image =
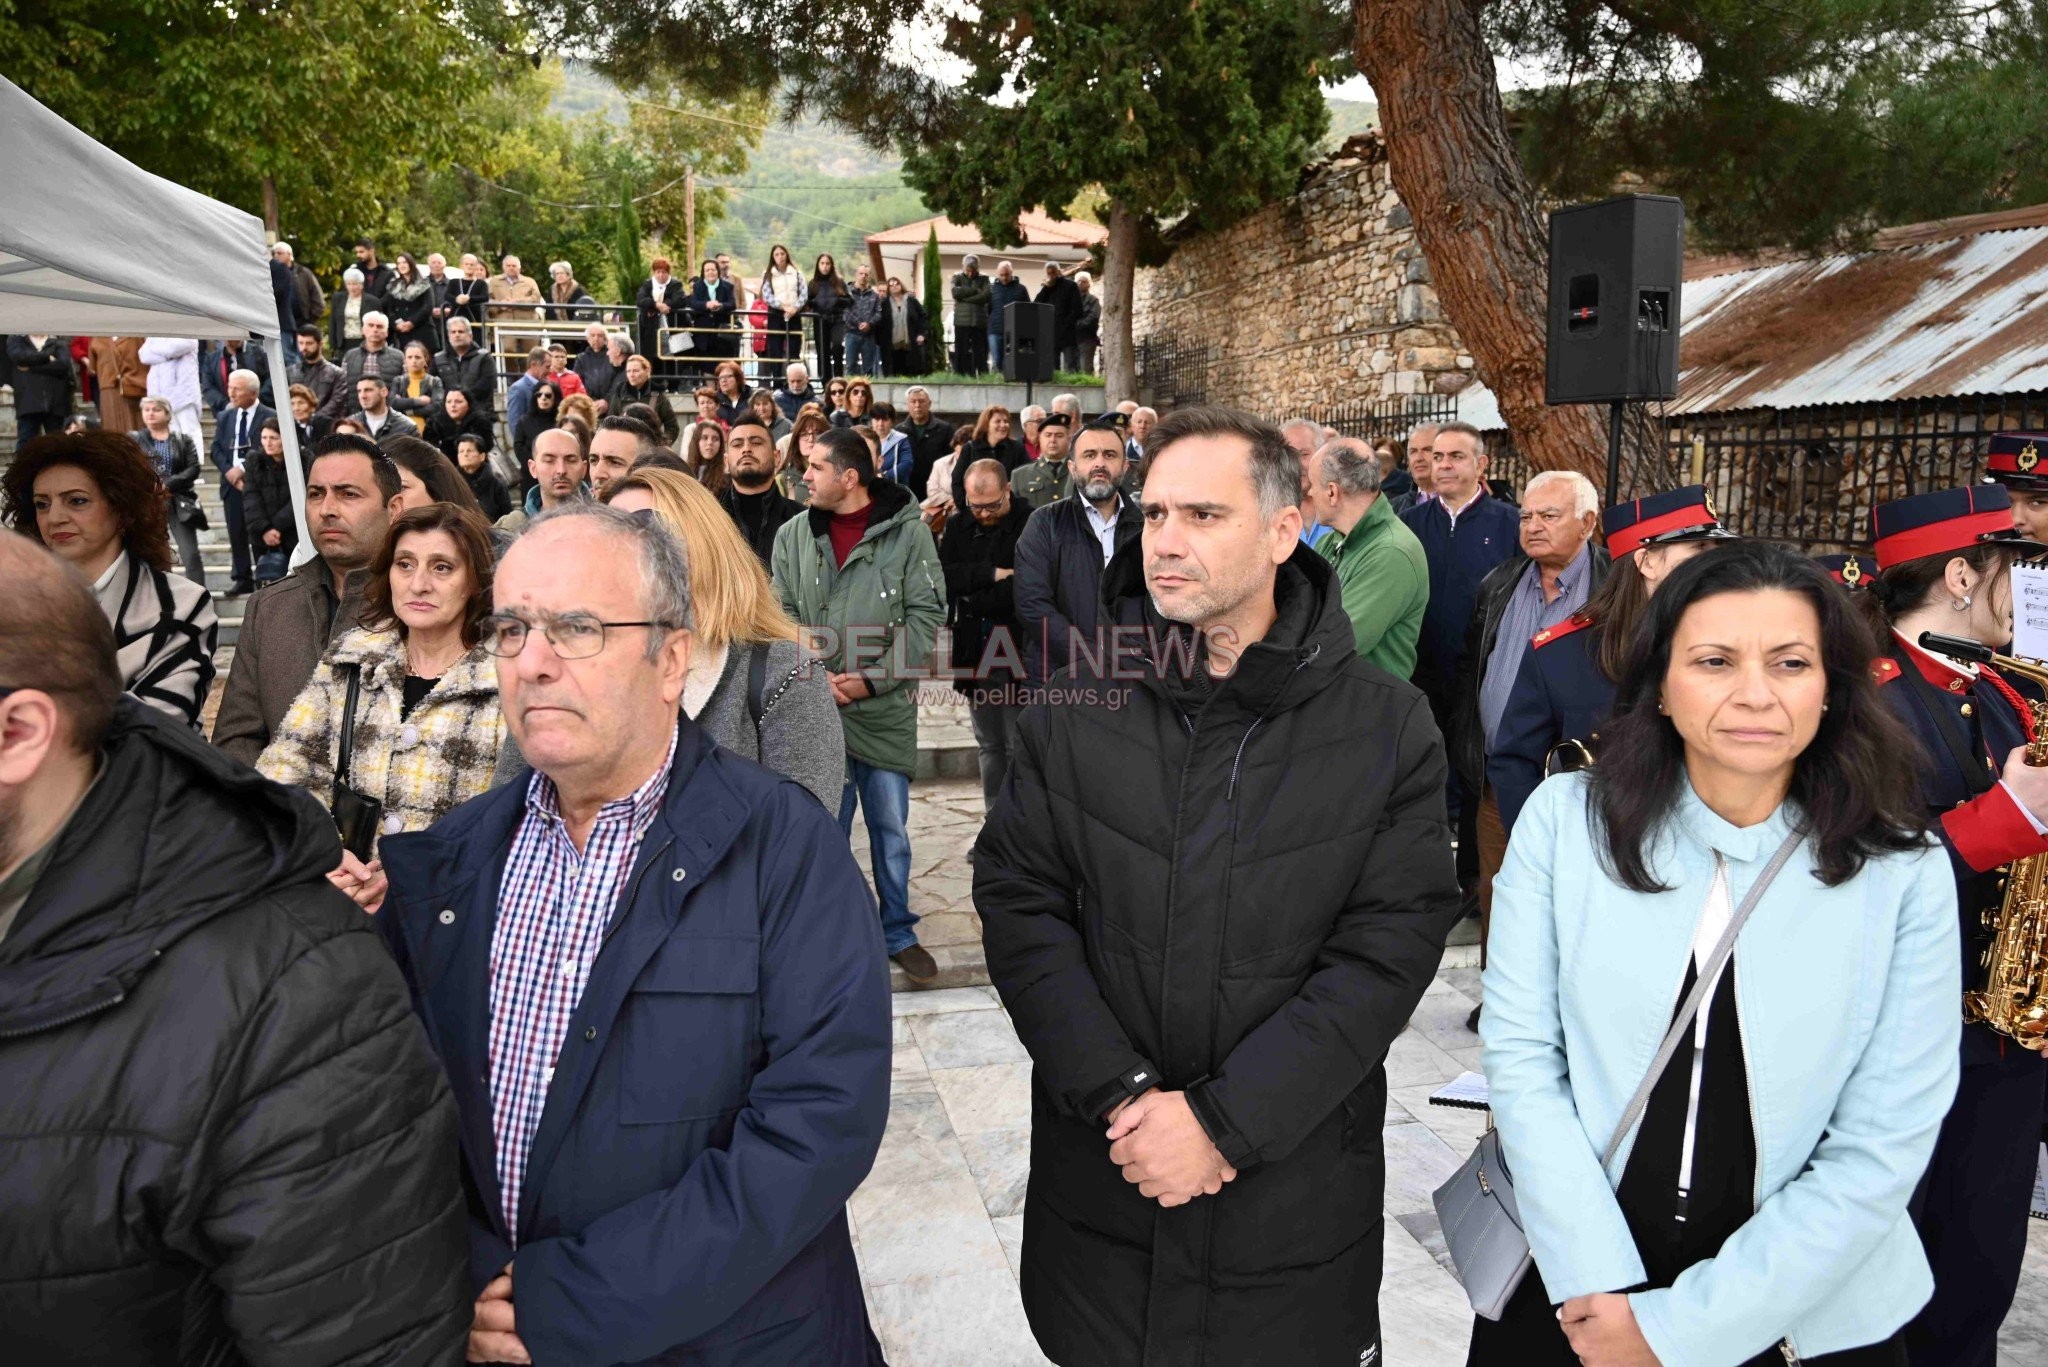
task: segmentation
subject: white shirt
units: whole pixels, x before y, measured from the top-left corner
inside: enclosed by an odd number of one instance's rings
[[[1124,501],[1120,492],[1115,505],[1106,517],[1098,511],[1096,507],[1085,499],[1081,499],[1090,529],[1094,532],[1102,546],[1104,564],[1106,565],[1114,553],[1117,522]]]
[[[252,420],[254,404],[247,408],[230,408],[235,415],[231,420],[236,424],[231,447],[234,468],[245,468],[244,456],[255,437]]]
[[[1689,1191],[1694,1159],[1709,1017],[1719,982],[1733,962],[1733,954],[1716,969],[1692,1023],[1693,1047],[1686,1121],[1682,1142],[1679,1176],[1680,1193]],[[1716,851],[1714,878],[1694,934],[1692,960],[1696,971],[1703,968],[1724,935],[1734,915],[1725,861]]]

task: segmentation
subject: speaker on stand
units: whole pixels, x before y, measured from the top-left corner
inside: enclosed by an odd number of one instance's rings
[[[1004,342],[1001,372],[1006,381],[1025,383],[1027,407],[1031,401],[1031,388],[1036,383],[1050,383],[1055,375],[1054,309],[1050,303],[1014,302],[1004,306],[1002,322]]]
[[[1547,322],[1546,403],[1608,403],[1609,415],[1607,505],[1618,502],[1618,477],[1626,403],[1676,398],[1685,214],[1678,198],[1659,195],[1629,195],[1553,211],[1549,221],[1549,300]]]

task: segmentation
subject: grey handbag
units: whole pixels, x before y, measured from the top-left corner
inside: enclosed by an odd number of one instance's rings
[[[1489,1127],[1461,1168],[1432,1194],[1448,1251],[1476,1315],[1497,1322],[1533,1263],[1499,1136],[1489,1120]],[[1645,1107],[1656,1084],[1695,1017],[1724,962],[1732,954],[1738,934],[1766,890],[1806,836],[1802,828],[1790,831],[1739,905],[1670,1026],[1646,1074],[1623,1113],[1602,1157],[1603,1170],[1609,1167]]]

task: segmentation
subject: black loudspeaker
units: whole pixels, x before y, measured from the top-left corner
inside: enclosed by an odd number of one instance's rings
[[[1003,347],[1002,376],[1012,382],[1048,383],[1053,380],[1057,357],[1054,339],[1054,308],[1048,303],[1014,302],[1005,306],[1003,313]]]
[[[1631,195],[1552,211],[1549,222],[1549,295],[1547,336],[1546,403],[1557,404],[1669,399],[1677,396],[1685,212],[1679,199],[1667,196]]]

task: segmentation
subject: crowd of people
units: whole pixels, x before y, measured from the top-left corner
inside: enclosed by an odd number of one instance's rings
[[[152,1341],[297,1360],[877,1362],[844,1208],[875,1156],[890,1105],[889,961],[917,988],[942,980],[908,895],[920,688],[957,689],[971,717],[987,814],[971,860],[988,970],[1035,1068],[1021,1288],[1037,1341],[1059,1363],[1377,1361],[1387,1051],[1432,980],[1453,924],[1478,916],[1485,947],[1482,1060],[1534,1269],[1473,1323],[1472,1363],[1988,1365],[2020,1275],[2048,1064],[1962,1008],[2015,861],[2048,855],[2048,766],[2026,765],[2043,691],[1992,660],[2013,635],[2012,566],[2048,552],[2041,437],[1993,437],[1990,481],[1876,507],[1874,551],[1820,559],[1732,532],[1697,485],[1607,507],[1576,472],[1494,485],[1484,435],[1453,421],[1386,444],[1217,408],[1084,410],[1076,395],[949,424],[914,385],[900,413],[863,379],[784,360],[773,388],[722,357],[679,415],[646,355],[597,323],[579,355],[535,346],[507,401],[518,465],[470,415],[494,401],[428,267],[369,259],[310,327],[282,417],[245,345],[208,348],[198,378],[220,396],[210,449],[250,597],[207,744],[218,619],[201,576],[176,573],[201,461],[177,391],[146,383],[132,431],[41,432],[6,467],[0,602],[0,1110],[17,1225],[50,1233],[0,1252],[0,1319],[36,1360],[144,1361]],[[285,420],[308,450],[301,504],[282,475]],[[782,254],[763,293],[818,299]],[[582,308],[566,268],[539,307]],[[871,881],[850,854],[856,813],[868,829]]]

